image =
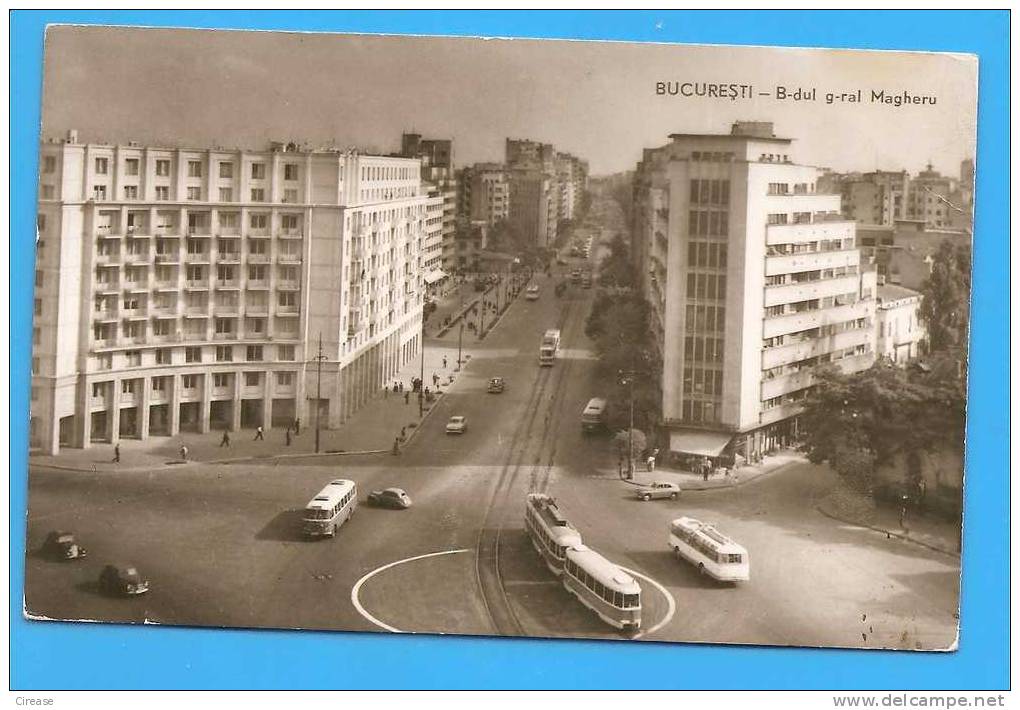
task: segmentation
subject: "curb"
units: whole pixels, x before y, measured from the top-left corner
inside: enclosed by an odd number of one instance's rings
[[[960,553],[948,550],[942,547],[930,544],[913,537],[908,534],[893,531],[883,528],[856,521],[849,520],[828,512],[821,507],[821,505],[816,505],[816,510],[827,518],[863,529],[866,529],[881,533],[918,545],[945,555],[960,559]]]
[[[686,486],[681,484],[681,491],[702,491],[723,490],[741,487],[763,479],[781,471],[785,469],[796,462],[792,461],[778,466],[768,471],[765,471],[750,478],[715,485],[705,486],[696,484],[691,486]],[[619,478],[615,470],[607,469],[597,469],[600,473],[606,471],[614,475],[609,477]],[[637,486],[644,485],[630,480],[619,479],[625,483]],[[668,473],[668,469],[656,469],[660,471],[664,470]]]

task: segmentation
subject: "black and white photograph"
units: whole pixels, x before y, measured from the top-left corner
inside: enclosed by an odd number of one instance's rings
[[[45,37],[36,229],[24,614],[33,623],[70,622],[938,651],[958,649],[977,110],[978,58],[965,54],[581,41],[50,25]]]

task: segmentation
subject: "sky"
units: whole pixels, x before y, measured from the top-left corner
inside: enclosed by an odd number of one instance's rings
[[[505,137],[536,139],[588,160],[593,176],[633,169],[643,149],[664,145],[670,133],[727,133],[734,120],[773,121],[776,135],[794,139],[795,161],[844,171],[877,169],[919,171],[930,161],[941,173],[958,176],[960,161],[975,154],[977,59],[947,54],[540,40],[512,40],[263,32],[54,26],[47,30],[44,66],[42,137],[59,137],[76,127],[81,141],[261,149],[274,139],[387,153],[398,150],[401,132],[415,131],[429,138],[453,138],[456,165],[502,159]],[[739,99],[656,95],[657,82],[752,84],[753,99]],[[892,106],[871,101],[871,92],[934,96],[936,105]],[[816,89],[816,101],[777,101],[775,87]],[[826,103],[824,94],[862,91],[862,103]]]

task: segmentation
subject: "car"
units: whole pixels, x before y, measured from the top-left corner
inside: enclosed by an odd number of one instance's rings
[[[676,483],[658,481],[640,486],[636,492],[637,497],[644,501],[648,501],[654,498],[667,498],[676,499],[680,493],[680,488]]]
[[[402,488],[387,488],[382,490],[374,490],[369,493],[368,498],[368,503],[380,507],[384,507],[400,509],[406,509],[412,506],[412,500]]]
[[[462,415],[455,415],[450,418],[446,426],[446,434],[462,434],[466,432],[467,425],[466,422],[466,417]]]
[[[42,548],[43,554],[55,559],[63,561],[68,561],[85,558],[88,552],[78,544],[73,533],[64,531],[52,531],[47,536]]]
[[[489,380],[487,388],[487,393],[502,393],[505,388],[505,380],[501,377],[494,377]]]
[[[570,275],[570,279],[572,283],[576,284],[580,283],[582,278],[582,274],[580,270],[573,270]]]
[[[556,262],[559,265],[565,265],[568,263],[564,258],[560,256],[561,257],[557,257]]]
[[[99,588],[102,593],[119,596],[135,596],[149,592],[149,581],[142,578],[134,565],[128,564],[108,564],[103,568],[99,578]]]

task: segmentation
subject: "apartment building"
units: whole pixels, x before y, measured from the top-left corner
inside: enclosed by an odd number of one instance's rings
[[[559,217],[560,192],[556,168],[556,154],[552,145],[534,141],[507,138],[505,142],[505,159],[509,185],[509,201],[508,218],[511,225],[530,243],[540,247],[550,247],[555,242]]]
[[[294,145],[274,144],[269,151],[165,148],[160,146],[81,144],[72,130],[65,140],[41,143],[31,416],[31,444],[55,454],[61,446],[85,447],[126,437],[172,436],[180,432],[290,425],[297,417],[307,426],[338,426],[420,349],[427,198],[422,189],[419,160],[300,149]]]
[[[403,133],[401,139],[401,157],[418,158],[422,161],[422,178],[430,198],[440,197],[438,242],[436,235],[430,232],[426,247],[427,257],[426,282],[431,285],[443,282],[446,278],[446,272],[452,270],[455,260],[455,247],[458,189],[453,160],[453,144],[451,139],[426,139],[416,133]],[[432,204],[432,211],[437,208]]]
[[[464,188],[462,195],[462,214],[473,222],[483,222],[490,228],[509,217],[509,183],[505,166],[498,163],[478,163],[463,170],[461,182]]]
[[[889,359],[892,363],[903,365],[921,355],[926,335],[926,330],[920,316],[920,307],[923,296],[919,292],[897,285],[881,283],[881,277],[877,290],[876,313],[876,357]]]
[[[872,261],[876,266],[879,282],[900,286],[917,291],[922,289],[931,274],[935,256],[944,242],[957,246],[970,248],[971,236],[967,231],[931,227],[922,220],[909,220],[897,220],[893,226],[882,226],[858,225],[857,230],[862,256]]]
[[[635,174],[633,240],[644,292],[652,307],[652,334],[662,357],[662,415],[672,453],[716,457],[735,453],[750,458],[796,437],[797,417],[814,382],[813,370],[821,364],[836,363],[846,372],[868,368],[875,358],[875,271],[862,265],[853,222],[841,214],[840,195],[818,192],[819,169],[797,163],[791,140],[774,136],[771,123],[737,122],[728,134],[672,134],[668,145],[645,152]]]

